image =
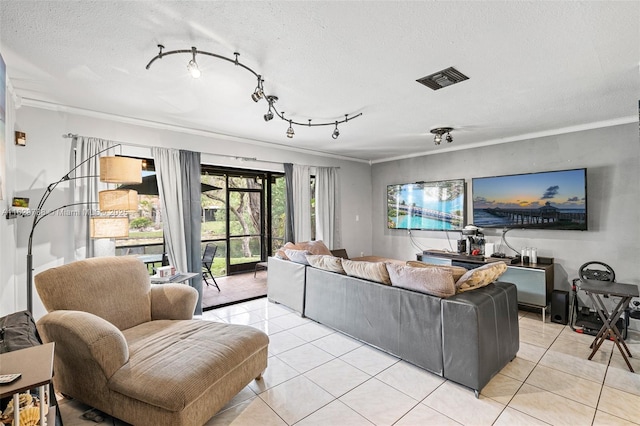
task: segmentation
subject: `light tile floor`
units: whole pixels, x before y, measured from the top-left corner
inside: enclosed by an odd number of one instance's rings
[[[640,333],[631,331],[627,342],[634,357],[631,362],[637,373],[630,373],[612,342],[606,342],[591,362],[587,360],[592,337],[573,332],[569,327],[542,321],[539,314],[520,311],[520,350],[515,360],[505,367],[482,391],[479,399],[475,399],[473,391],[425,371],[369,346],[295,314],[285,307],[260,299],[205,312],[202,319],[248,325],[261,329],[270,335],[269,365],[261,381],[253,381],[205,425],[305,425],[386,425],[409,426],[436,425],[623,425],[640,424]],[[96,424],[79,417],[88,408],[74,401],[62,401],[60,408],[65,426]],[[120,426],[125,424],[108,417],[105,423]]]

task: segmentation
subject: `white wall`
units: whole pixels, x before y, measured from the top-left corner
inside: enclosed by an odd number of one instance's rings
[[[587,167],[588,231],[512,230],[507,233],[507,241],[517,249],[523,246],[537,247],[540,255],[555,258],[555,289],[569,290],[569,281],[577,276],[578,268],[587,261],[600,260],[612,266],[619,282],[640,284],[639,251],[640,247],[640,147],[637,123],[535,139],[375,164],[372,168],[373,251],[379,255],[413,260],[419,250],[411,246],[407,231],[386,229],[386,186],[390,184],[462,178],[467,182],[467,205],[471,206],[471,178],[478,177]],[[445,232],[412,231],[418,246],[427,249],[450,249]],[[488,242],[499,242],[502,230],[486,230]],[[460,234],[449,231],[454,251]],[[468,223],[472,222],[472,212],[470,206],[467,210]]]
[[[16,281],[15,272],[17,219],[5,219],[5,212],[11,204],[11,200],[14,194],[14,189],[16,178],[16,150],[21,148],[14,145],[14,119],[15,111],[12,91],[9,87],[6,93],[6,112],[4,129],[5,133],[5,146],[0,148],[0,178],[4,181],[2,197],[0,204],[0,210],[3,214],[0,218],[0,316],[16,311]]]
[[[316,166],[340,166],[342,206],[342,237],[343,245],[349,253],[371,252],[371,169],[369,164],[258,145],[242,143],[232,139],[225,140],[204,135],[186,133],[111,120],[106,117],[90,117],[65,111],[54,111],[24,106],[17,111],[16,129],[27,133],[27,146],[16,151],[17,165],[15,195],[30,197],[31,203],[35,205],[42,195],[47,185],[57,180],[70,170],[70,153],[71,139],[62,138],[63,134],[72,133],[139,145],[169,147],[203,152],[202,163],[224,165],[250,169],[283,171],[282,163],[288,162]],[[72,246],[73,218],[52,216],[43,220],[36,230],[33,249],[34,275],[48,268],[73,261],[74,257]],[[16,287],[16,302],[7,306],[9,312],[26,308],[26,247],[31,223],[27,218],[17,219]],[[67,184],[61,184],[47,203],[47,207],[62,206],[68,198]],[[131,155],[149,155],[149,149],[142,147],[123,147],[123,153]],[[270,162],[242,162],[219,155],[253,157]],[[34,315],[38,317],[45,313],[34,289]],[[359,214],[359,221],[354,220]]]

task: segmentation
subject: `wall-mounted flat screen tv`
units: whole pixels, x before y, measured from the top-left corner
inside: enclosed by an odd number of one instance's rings
[[[472,178],[473,224],[483,228],[511,228],[567,230],[587,230],[587,186],[586,169],[578,169],[478,178]]]
[[[387,224],[390,229],[426,230],[460,230],[464,227],[465,207],[465,184],[464,179],[430,182],[423,182],[391,185],[387,185]]]

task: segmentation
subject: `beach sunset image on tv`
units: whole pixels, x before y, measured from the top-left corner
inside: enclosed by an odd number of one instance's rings
[[[514,228],[587,230],[587,222],[586,169],[569,170],[480,178],[474,178],[472,182],[473,204],[473,222],[476,226],[489,228],[494,227],[507,227]]]
[[[441,230],[460,230],[464,224],[465,183],[463,179],[442,181],[411,183],[407,184],[391,185],[387,186],[387,224],[389,229]]]

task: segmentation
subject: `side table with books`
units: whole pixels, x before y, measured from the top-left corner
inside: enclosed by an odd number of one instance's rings
[[[153,284],[180,283],[185,282],[193,278],[199,274],[197,273],[187,272],[185,273],[177,272],[174,274],[162,277],[157,274],[150,277],[152,285]]]
[[[8,384],[0,386],[0,398],[13,396],[13,424],[16,426],[20,425],[20,394],[34,388],[38,388],[40,401],[39,410],[39,418],[47,417],[47,424],[55,425],[55,407],[48,407],[51,397],[47,393],[47,386],[52,380],[54,349],[54,342],[0,354],[0,374],[7,374],[20,373],[21,375],[18,379]]]

